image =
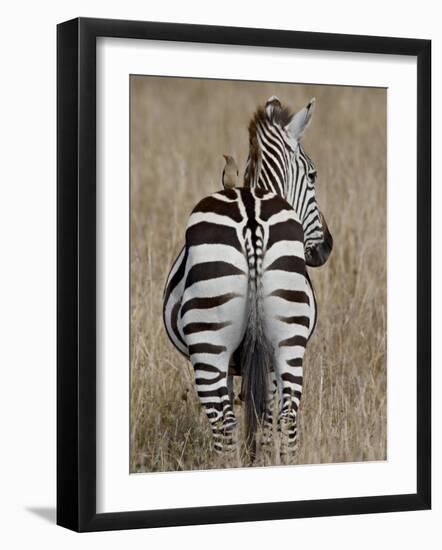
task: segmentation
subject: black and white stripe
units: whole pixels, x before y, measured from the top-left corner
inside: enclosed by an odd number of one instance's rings
[[[275,98],[271,98],[264,109],[257,112],[250,126],[250,153],[246,174],[247,187],[220,191],[200,201],[191,214],[186,231],[186,243],[175,262],[167,280],[164,299],[164,321],[168,335],[176,347],[191,360],[194,369],[197,392],[211,424],[215,449],[220,450],[232,444],[236,422],[229,382],[229,371],[234,355],[242,381],[242,396],[246,403],[247,439],[250,448],[254,447],[257,420],[263,420],[265,442],[271,439],[271,404],[275,389],[279,390],[280,414],[279,421],[288,449],[294,448],[296,441],[296,417],[302,393],[303,359],[306,344],[315,326],[316,312],[314,293],[306,269],[306,258],[312,259],[313,266],[323,264],[331,249],[331,236],[327,243],[325,224],[314,199],[313,165],[301,148],[299,141],[311,118],[311,104],[292,118]]]
[[[315,100],[313,99],[295,115],[291,115],[289,111],[281,105],[279,99],[274,96],[267,101],[265,108],[257,111],[249,126],[250,150],[245,175],[245,185],[250,187],[271,190],[285,198],[297,213],[303,227],[306,261],[307,265],[317,267],[325,262],[332,247],[332,238],[317,204],[315,194],[315,184],[317,177],[317,171],[312,161],[302,147],[301,140],[311,120],[314,110]]]

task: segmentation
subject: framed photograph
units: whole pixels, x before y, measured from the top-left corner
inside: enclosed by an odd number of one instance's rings
[[[431,221],[431,42],[426,40],[80,18],[60,24],[57,30],[58,246],[57,523],[77,532],[429,509],[431,505],[431,311],[430,307]]]

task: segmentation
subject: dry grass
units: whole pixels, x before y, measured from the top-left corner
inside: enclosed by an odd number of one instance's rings
[[[203,196],[221,187],[222,153],[232,153],[244,168],[248,149],[247,126],[254,109],[273,94],[297,110],[313,96],[317,98],[316,112],[305,139],[305,147],[318,168],[318,198],[335,241],[334,251],[325,267],[310,271],[318,298],[319,322],[306,352],[304,393],[300,413],[300,443],[296,463],[305,464],[386,459],[386,90],[374,89],[138,77],[132,77],[131,102],[131,472],[202,469],[243,465],[241,458],[234,457],[226,464],[213,457],[208,423],[196,396],[190,364],[179,355],[167,338],[162,321],[162,292],[169,268],[182,244],[186,220],[194,204]],[[276,453],[266,463],[277,463]]]

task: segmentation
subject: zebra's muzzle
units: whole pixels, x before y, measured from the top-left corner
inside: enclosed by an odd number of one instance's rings
[[[325,219],[321,215],[323,223],[324,237],[323,241],[316,246],[306,250],[306,255],[305,259],[308,266],[313,267],[319,267],[325,264],[333,248],[333,238],[331,234],[328,229]]]

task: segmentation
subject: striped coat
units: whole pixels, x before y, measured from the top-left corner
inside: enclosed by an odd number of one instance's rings
[[[277,388],[280,405],[279,424],[284,436],[284,450],[294,450],[297,437],[296,417],[302,393],[303,359],[306,345],[316,323],[316,305],[314,293],[307,271],[307,260],[319,265],[331,249],[325,222],[317,207],[313,214],[308,209],[312,203],[305,191],[296,195],[302,198],[310,230],[307,234],[300,214],[281,194],[281,169],[274,189],[266,179],[266,185],[259,184],[261,174],[276,174],[277,170],[274,160],[269,171],[265,172],[266,158],[259,144],[251,143],[251,153],[246,174],[249,186],[221,191],[204,198],[193,209],[187,225],[185,245],[171,269],[166,285],[164,299],[164,322],[169,337],[178,350],[191,360],[194,369],[197,392],[211,424],[215,449],[219,451],[233,446],[236,421],[229,374],[234,367],[242,377],[242,395],[246,405],[246,440],[248,448],[254,457],[258,424],[262,422],[264,443],[271,440],[272,414],[272,399]],[[258,141],[258,122],[254,120],[254,138]],[[310,239],[311,248],[306,248],[306,237]],[[290,156],[284,151],[286,160]]]

